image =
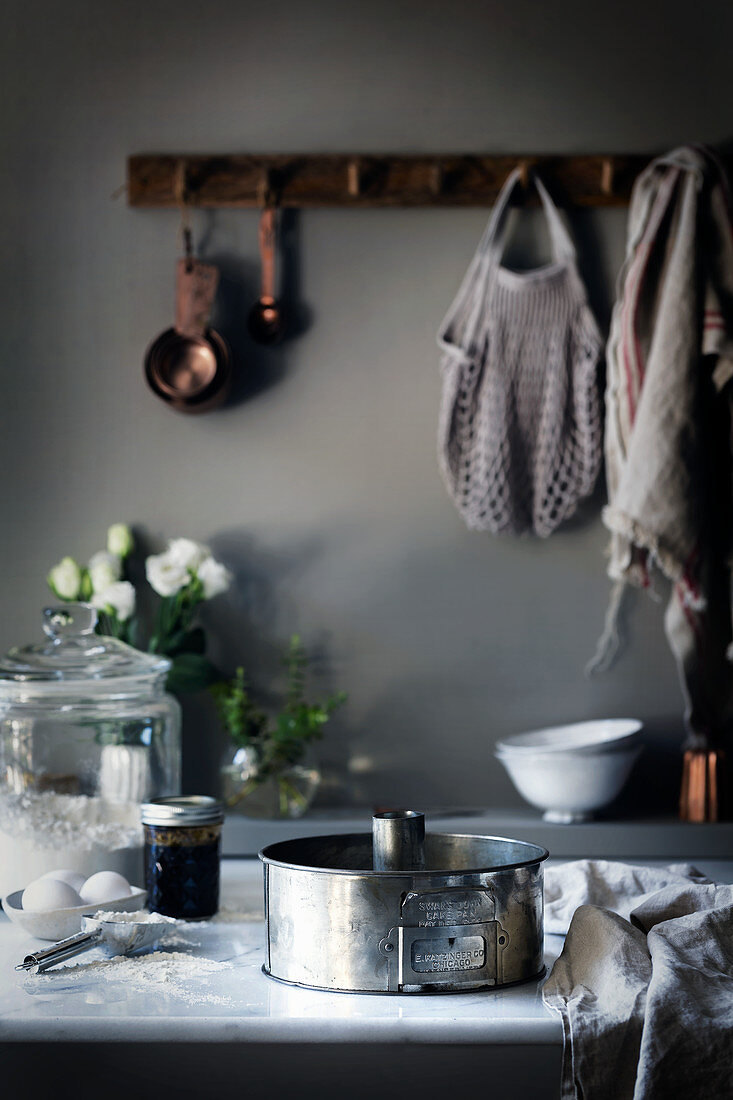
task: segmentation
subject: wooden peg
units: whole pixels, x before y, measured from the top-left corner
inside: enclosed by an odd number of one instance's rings
[[[443,168],[441,162],[436,160],[430,167],[430,189],[432,194],[437,197],[442,194],[444,178],[443,173]]]
[[[609,196],[613,194],[614,174],[615,167],[612,157],[607,157],[603,159],[601,173],[601,191],[604,195]]]
[[[352,158],[347,165],[347,190],[350,197],[354,198],[358,198],[361,192],[361,164],[359,158]]]
[[[269,168],[263,166],[257,190],[258,199],[258,203],[263,209],[270,205],[271,199],[271,173]]]
[[[187,205],[188,196],[187,175],[187,168],[185,158],[180,158],[176,163],[174,171],[173,188],[176,203],[182,208]]]
[[[520,172],[519,181],[523,189],[527,189],[529,182],[530,163],[526,158],[519,161],[517,166]]]

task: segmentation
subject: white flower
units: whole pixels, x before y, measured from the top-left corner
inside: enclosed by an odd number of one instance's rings
[[[135,588],[129,581],[118,581],[111,583],[106,589],[95,593],[90,603],[96,608],[114,614],[120,622],[125,622],[131,617],[135,609]]]
[[[92,588],[94,595],[103,591],[121,579],[122,574],[122,563],[120,558],[116,555],[107,551],[98,551],[90,560],[87,567]]]
[[[208,547],[189,538],[176,538],[169,541],[166,551],[158,555],[150,556],[146,561],[146,573],[148,581],[156,592],[163,597],[172,596],[188,585],[195,578],[200,579],[203,589],[203,599],[209,599],[227,590],[232,580],[231,573],[220,563],[215,561]]]
[[[169,552],[151,556],[146,559],[145,566],[147,579],[153,589],[162,597],[173,596],[190,582],[191,576],[187,568],[172,559]]]
[[[131,552],[134,546],[134,542],[130,528],[125,523],[116,523],[109,527],[107,534],[107,548],[110,553],[122,559],[126,558]]]
[[[226,567],[209,555],[197,569],[197,576],[203,587],[204,599],[210,599],[224,592],[229,588],[232,581],[232,575]]]
[[[60,599],[69,601],[77,599],[80,594],[82,575],[78,564],[72,557],[68,556],[61,560],[48,574],[47,581],[53,593]]]
[[[207,547],[188,538],[176,538],[169,541],[166,555],[173,564],[180,566],[192,573],[196,573],[199,567],[206,558],[210,557],[210,551]]]

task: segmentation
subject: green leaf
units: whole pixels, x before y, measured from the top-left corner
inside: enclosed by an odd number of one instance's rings
[[[199,626],[191,630],[179,630],[166,639],[160,641],[161,650],[165,655],[173,657],[179,654],[188,653],[204,654],[206,647],[206,639],[204,630]]]
[[[217,681],[220,675],[213,664],[205,656],[195,653],[182,653],[173,657],[172,665],[167,678],[167,689],[175,694],[182,692],[195,692],[208,687]]]
[[[123,640],[136,648],[142,648],[139,644],[140,623],[137,617],[133,615],[127,622],[126,636]]]
[[[215,682],[209,689],[214,699],[221,723],[235,745],[242,747],[253,746],[258,749],[266,738],[267,715],[255,705],[248,692],[243,670],[240,666],[232,680]]]

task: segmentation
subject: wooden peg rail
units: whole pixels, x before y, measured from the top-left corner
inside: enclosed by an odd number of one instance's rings
[[[524,180],[534,167],[559,204],[577,206],[612,206],[627,203],[635,178],[655,155],[531,156],[451,155],[416,156],[354,155],[137,155],[129,157],[127,191],[131,207],[170,207],[182,204],[204,207],[260,207],[268,203],[295,208],[350,207],[492,206],[508,173],[519,165]]]

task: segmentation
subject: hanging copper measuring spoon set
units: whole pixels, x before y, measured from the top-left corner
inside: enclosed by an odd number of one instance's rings
[[[230,391],[232,372],[231,352],[225,338],[209,325],[219,279],[218,268],[195,258],[184,183],[181,178],[179,190],[185,256],[176,262],[176,280],[175,323],[152,342],[145,355],[144,372],[150,389],[173,410],[190,414],[210,411],[224,403]],[[259,239],[262,264],[262,289],[260,298],[251,309],[248,319],[250,336],[259,343],[272,344],[280,338],[282,318],[274,296],[274,272],[276,211],[267,205],[261,215]]]

